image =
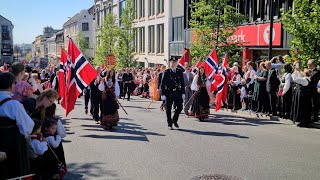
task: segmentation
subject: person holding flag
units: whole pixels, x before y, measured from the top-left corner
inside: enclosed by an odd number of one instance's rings
[[[195,76],[191,85],[191,90],[195,91],[194,101],[193,102],[191,111],[190,115],[194,116],[194,117],[200,119],[198,120],[202,121],[206,118],[208,118],[208,116],[210,113],[210,106],[209,104],[210,98],[208,94],[207,89],[206,87],[210,85],[211,84],[206,75],[205,76],[205,71],[203,66],[201,66],[198,71],[197,75]]]

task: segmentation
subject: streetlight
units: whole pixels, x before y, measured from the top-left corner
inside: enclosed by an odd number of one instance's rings
[[[145,57],[145,59],[147,63],[147,67],[149,67],[149,63],[147,57]]]
[[[273,6],[274,0],[270,0],[269,12],[270,16],[270,29],[269,44],[269,53],[268,51],[269,60],[273,59],[272,58],[272,51],[273,41],[272,43],[273,39]]]

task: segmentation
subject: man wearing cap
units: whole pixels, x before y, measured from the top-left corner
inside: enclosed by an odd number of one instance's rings
[[[166,100],[166,109],[167,121],[169,129],[173,129],[172,125],[173,125],[177,128],[179,128],[178,121],[179,115],[183,108],[182,104],[185,97],[185,90],[184,79],[182,71],[179,69],[177,69],[178,61],[176,58],[172,58],[168,61],[170,61],[170,68],[165,71],[163,76],[164,76],[162,81],[161,88],[162,95],[161,98],[162,100]],[[173,117],[171,117],[171,112],[173,103],[175,104],[177,108],[176,109]]]

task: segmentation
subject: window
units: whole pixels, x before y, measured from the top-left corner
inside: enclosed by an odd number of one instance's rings
[[[133,30],[134,36],[134,40],[133,38],[134,44],[133,42],[134,46],[134,52],[138,52],[138,39],[139,41],[138,36],[138,28],[134,28]]]
[[[184,17],[176,17],[178,18],[173,18],[173,34],[172,38],[173,36],[173,41],[183,41],[184,37]]]
[[[82,23],[82,31],[89,31],[89,23]]]
[[[158,25],[157,26],[157,53],[164,53],[164,24],[160,24]]]
[[[146,28],[143,27],[139,28],[139,51],[140,53],[144,53],[145,51],[145,29]]]
[[[164,0],[158,0],[157,3],[157,14],[160,14],[164,12]]]
[[[138,19],[138,0],[133,0],[133,7],[134,15],[135,19]]]
[[[8,26],[4,25],[2,27],[1,25],[2,33],[2,40],[10,40],[9,29],[8,31]]]
[[[104,15],[104,20],[107,14],[107,8],[108,7],[104,6],[104,11],[103,9]]]
[[[100,27],[100,11],[101,10],[97,9],[97,14],[96,12],[97,16],[96,20],[97,22],[97,26]]]
[[[148,3],[148,16],[153,16],[155,13],[155,0],[149,0]]]
[[[126,5],[126,1],[124,0],[122,1],[120,1],[119,4],[119,18],[120,16],[119,22],[121,24],[119,24],[121,28],[122,24],[121,17],[123,13],[124,8],[125,10]]]
[[[148,52],[151,53],[155,53],[155,34],[154,25],[150,26],[148,28],[148,46],[149,44],[148,48]]]
[[[140,4],[139,8],[140,6],[139,10],[140,14],[139,12],[139,18],[143,18],[145,15],[145,0],[140,0],[139,3],[140,1],[139,6]]]

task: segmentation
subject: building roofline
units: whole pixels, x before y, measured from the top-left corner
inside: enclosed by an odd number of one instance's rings
[[[9,20],[3,16],[1,15],[0,14],[1,17],[10,22],[10,24],[14,27],[13,23]]]

